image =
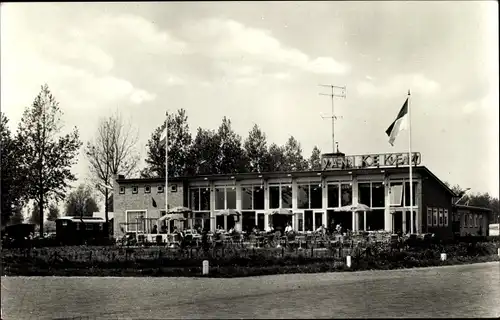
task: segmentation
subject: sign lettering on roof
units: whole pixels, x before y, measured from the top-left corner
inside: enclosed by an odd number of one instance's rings
[[[337,170],[353,168],[357,169],[362,168],[371,168],[388,167],[405,166],[409,166],[409,157],[408,153],[389,153],[385,154],[376,154],[358,155],[344,156],[332,154],[323,155],[321,161],[323,170]],[[415,151],[412,155],[412,165],[416,166],[421,164],[421,154]]]

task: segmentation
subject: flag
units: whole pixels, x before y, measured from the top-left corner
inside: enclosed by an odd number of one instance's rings
[[[408,108],[408,97],[398,114],[397,117],[394,122],[390,125],[386,131],[386,133],[389,137],[389,142],[393,147],[395,139],[400,131],[407,128]]]
[[[157,206],[157,204],[155,200],[154,199],[153,197],[152,199],[152,206],[156,208]]]
[[[162,131],[162,133],[160,137],[160,145],[164,146],[166,143],[166,137],[167,133],[166,128]]]

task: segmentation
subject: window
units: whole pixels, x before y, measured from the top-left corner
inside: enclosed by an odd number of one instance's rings
[[[264,213],[260,213],[258,214],[257,215],[257,223],[258,229],[263,231],[265,230],[265,226],[264,224],[265,220],[265,215]]]
[[[298,208],[303,209],[322,209],[322,186],[320,182],[298,185],[297,192],[298,190],[297,198],[298,204]]]
[[[242,230],[245,231],[250,232],[257,224],[255,218],[255,212],[253,211],[245,211],[243,212],[242,213]]]
[[[292,208],[292,188],[290,184],[280,184],[274,185],[269,186],[270,209],[283,208],[288,208],[286,209]]]
[[[478,227],[481,228],[482,228],[483,215],[482,217],[482,215],[478,215]]]
[[[227,187],[226,190],[226,209],[236,209],[236,188],[234,187]]]
[[[137,194],[138,192],[138,187],[137,186],[133,186],[132,188],[132,192],[133,194]]]
[[[314,224],[315,229],[317,229],[321,226],[322,226],[323,222],[322,224],[322,219],[323,213],[321,212],[315,212],[315,226]]]
[[[438,210],[437,208],[433,208],[433,226],[438,226]]]
[[[242,187],[242,210],[264,210],[264,189],[259,184],[258,186],[254,185],[246,185]]]
[[[297,207],[301,209],[305,209],[309,208],[309,185],[298,185],[297,188]],[[312,226],[312,221],[311,224]]]
[[[384,217],[385,209],[374,209],[374,210],[367,212],[366,213],[366,222],[367,230],[373,231],[384,230],[385,220],[384,222]]]
[[[177,184],[174,184],[170,186],[170,191],[173,193],[177,192]]]
[[[305,222],[305,231],[313,231],[313,211],[311,210],[306,210],[305,212],[304,210]]]
[[[390,205],[393,206],[402,206],[402,202],[403,186],[401,182],[391,182],[390,185]]]
[[[429,226],[433,226],[432,219],[432,208],[428,207],[427,210],[427,225]]]
[[[323,208],[322,199],[323,201],[322,190],[323,189],[321,183],[316,183],[318,184],[311,184],[310,187],[310,208],[317,209]]]
[[[143,222],[142,218],[144,218],[146,214],[146,211],[126,211],[126,230],[127,232],[131,232],[142,231],[143,229]]]
[[[340,206],[339,195],[339,185],[337,184],[328,184],[327,187],[327,204],[328,208],[336,208]]]
[[[448,221],[449,217],[448,216],[448,210],[446,209],[444,209],[443,214],[444,222],[444,226],[447,227],[449,223]]]
[[[121,194],[125,194],[125,187],[120,187],[119,192]]]
[[[164,191],[164,186],[163,185],[159,185],[158,187],[157,185],[157,193],[163,193]]]
[[[285,208],[287,209],[292,208],[292,186],[290,185],[281,185],[281,208]]]
[[[253,208],[253,190],[252,186],[242,186],[241,191],[241,195],[242,199],[241,200],[242,206],[242,210],[252,210]]]
[[[385,206],[385,187],[383,183],[381,182],[372,182],[371,185],[371,197],[372,201],[371,206],[374,208],[384,208]]]
[[[478,225],[478,219],[477,214],[474,214],[474,227],[477,227]]]
[[[264,190],[262,186],[254,186],[253,189],[253,209],[258,210],[262,210],[265,208],[264,203],[265,196],[264,195]]]
[[[410,205],[410,184],[409,182],[405,182],[404,199],[404,206],[409,207]],[[413,207],[417,206],[416,203],[416,197],[417,183],[415,182],[413,182],[413,192],[412,196],[413,202]]]
[[[149,185],[144,187],[146,188],[144,189],[145,193],[150,193],[151,192],[151,188]]]
[[[296,214],[295,212],[296,226],[296,230],[300,232],[302,231],[303,233],[304,229],[303,230],[304,226],[303,213],[301,212],[297,212]]]
[[[469,227],[472,227],[473,225],[473,215],[471,214],[469,214]]]
[[[225,209],[225,188],[215,188],[215,210],[221,210]]]
[[[349,182],[349,184],[341,184],[341,206],[352,205],[352,186]]]
[[[358,203],[364,204],[370,207],[383,208],[385,207],[385,190],[383,182],[365,182],[358,184]]]
[[[234,209],[236,209],[236,188],[233,186],[230,186],[226,187],[216,187],[215,190],[215,210]]]
[[[272,210],[273,209],[279,208],[280,204],[280,188],[278,184],[278,186],[274,185],[275,186],[269,186],[269,206]]]
[[[200,209],[200,189],[198,188],[190,188],[189,193],[189,199],[190,209],[194,211],[199,211]]]
[[[367,183],[359,183],[358,186],[358,203],[364,204],[368,206],[371,206],[371,187],[369,182]]]
[[[442,227],[443,225],[443,209],[441,208],[439,208],[439,226]]]

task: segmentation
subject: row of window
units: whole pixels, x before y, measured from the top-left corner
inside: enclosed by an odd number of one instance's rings
[[[463,223],[463,227],[474,227],[476,228],[481,226],[482,224],[482,215],[474,214],[464,214]]]
[[[297,184],[297,209],[321,209],[323,198],[323,185],[319,183]],[[360,182],[358,186],[358,202],[374,208],[385,208],[385,185],[381,182]],[[352,183],[347,183],[327,184],[327,208],[334,208],[352,204]],[[290,183],[269,184],[269,209],[276,209],[281,208],[292,209],[292,187]],[[242,185],[242,210],[263,210],[265,206],[264,186],[258,185]],[[215,199],[215,210],[236,209],[236,187],[232,186],[214,187]],[[189,191],[189,207],[195,211],[210,211],[210,187],[192,187]],[[405,206],[410,206],[409,183],[405,183],[404,189],[402,182],[392,182],[389,188],[390,198],[390,205]],[[416,205],[416,184],[414,182],[413,205]]]
[[[143,187],[144,193],[151,193],[152,191],[152,187],[149,185],[147,185]],[[164,191],[164,185],[157,185],[156,188],[157,193],[163,193]],[[139,191],[139,187],[137,186],[133,186],[130,188],[133,194],[138,194]],[[122,186],[121,186],[119,190],[120,195],[121,194],[125,194],[126,191],[126,187]],[[172,192],[177,192],[177,185],[170,185],[171,191]]]
[[[447,227],[449,223],[449,216],[448,209],[431,207],[427,207],[427,225],[433,227]]]

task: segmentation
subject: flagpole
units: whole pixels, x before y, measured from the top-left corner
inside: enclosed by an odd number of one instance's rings
[[[414,228],[413,230],[414,225],[413,204],[413,184],[412,163],[412,153],[411,132],[411,117],[410,96],[410,90],[408,90],[408,126],[409,136],[408,134],[409,140],[409,152],[408,156],[409,162],[409,169],[410,191],[410,234],[414,234]]]
[[[167,216],[168,212],[168,189],[169,191],[168,184],[168,111],[166,112],[165,129],[166,134],[165,143],[165,193],[165,213]],[[170,234],[170,221],[168,221],[167,228],[167,233]]]

